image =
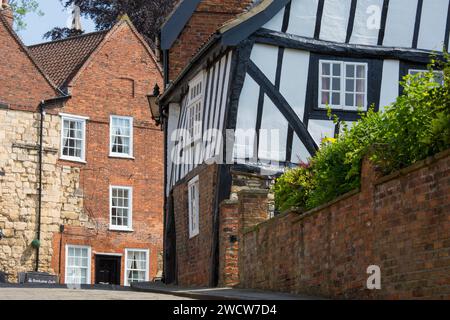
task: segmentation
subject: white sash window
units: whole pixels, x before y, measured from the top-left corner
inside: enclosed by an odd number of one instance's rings
[[[60,114],[62,122],[61,129],[61,159],[65,160],[83,162],[85,161],[85,142],[86,118],[72,115]]]
[[[110,127],[110,156],[115,157],[133,157],[133,118],[129,117],[111,116]]]
[[[199,177],[197,176],[189,182],[188,186],[189,208],[189,238],[193,238],[199,234]]]
[[[325,108],[328,106],[333,109],[337,109],[355,111],[361,108],[367,111],[367,92],[368,70],[368,63],[362,63],[337,61],[321,60],[319,64],[319,108]]]
[[[125,282],[124,280],[125,285],[129,285],[134,282],[141,282],[148,281],[149,279],[148,271],[149,267],[149,251],[140,249],[126,249],[125,254],[126,263],[125,274]]]
[[[65,283],[70,284],[90,284],[91,280],[90,278],[91,260],[91,247],[80,246],[66,245],[66,260],[65,279]]]
[[[128,187],[110,186],[110,229],[113,230],[132,231],[132,188]]]

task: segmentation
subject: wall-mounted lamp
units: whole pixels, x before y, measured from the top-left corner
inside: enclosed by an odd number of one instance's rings
[[[156,122],[156,126],[161,124],[161,112],[159,104],[160,89],[158,85],[156,83],[152,95],[148,95],[147,97],[149,104],[152,117],[152,119]]]

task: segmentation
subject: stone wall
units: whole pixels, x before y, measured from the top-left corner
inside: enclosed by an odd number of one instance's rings
[[[240,248],[239,257],[240,287],[307,294],[335,298],[388,299],[450,299],[450,150],[386,177],[379,177],[367,161],[363,165],[361,190],[356,190],[326,205],[306,213],[289,212],[246,230],[239,244]],[[379,266],[381,270],[381,290],[367,290],[367,268],[372,265]]]
[[[30,245],[37,235],[38,191],[38,159],[39,121],[40,115],[36,113],[13,110],[0,109],[0,228],[3,232],[5,237],[0,241],[0,271],[10,274],[9,281],[17,280],[17,272],[34,271],[36,255],[36,250]],[[41,225],[41,239],[39,271],[54,272],[51,266],[51,262],[53,253],[52,242],[53,235],[59,231],[59,226],[64,223],[75,224],[87,223],[88,219],[83,213],[83,200],[82,195],[79,191],[79,169],[57,165],[60,137],[60,116],[46,114],[44,123],[43,190]]]

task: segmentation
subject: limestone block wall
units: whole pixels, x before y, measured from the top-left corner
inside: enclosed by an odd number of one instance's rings
[[[37,229],[38,201],[38,173],[39,114],[35,113],[6,109],[0,109],[0,228],[5,236],[0,242],[0,270],[9,274],[9,281],[16,281],[18,272],[33,271],[35,266],[36,250],[31,246],[31,242],[36,238]],[[83,212],[83,192],[79,188],[80,169],[57,165],[58,153],[60,142],[60,116],[47,114],[44,121],[43,190],[41,225],[41,241],[39,271],[51,272],[52,244],[53,235],[58,232],[60,224],[68,224],[79,225],[88,223],[88,219]]]

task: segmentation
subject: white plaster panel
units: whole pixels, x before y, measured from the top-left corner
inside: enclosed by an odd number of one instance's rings
[[[284,54],[280,85],[280,91],[300,119],[303,120],[304,113],[308,78],[309,64],[310,54],[309,52],[291,49],[286,49]]]
[[[354,23],[352,34],[350,41],[350,43],[354,44],[371,45],[377,45],[379,33],[381,18],[382,8],[383,4],[383,0],[359,0],[356,7]]]
[[[393,103],[397,99],[399,92],[399,84],[400,64],[398,60],[386,60],[383,62],[382,81],[380,95],[380,111],[384,111],[385,107]]]
[[[259,146],[259,153],[258,155],[259,159],[279,161],[286,161],[286,147],[288,127],[288,122],[271,100],[271,99],[265,96],[262,117]]]
[[[391,0],[389,6],[387,17],[384,41],[383,45],[386,46],[411,48],[413,39],[416,16],[417,10],[418,0]]]
[[[298,136],[294,133],[293,143],[292,148],[291,162],[294,163],[308,163],[310,158],[310,154]]]
[[[418,49],[437,50],[441,51],[444,45],[448,12],[449,4],[449,0],[425,0],[423,4],[418,41]]]
[[[325,0],[322,18],[322,22],[320,35],[320,39],[329,41],[338,42],[345,42],[347,33],[348,21],[350,13],[351,0]]]
[[[317,16],[318,4],[319,0],[292,0],[290,14],[289,24],[287,32],[293,34],[301,36],[313,38],[314,36],[316,22]]]
[[[263,26],[263,28],[269,29],[275,31],[279,31],[279,33],[282,29],[283,22],[285,9],[283,7],[283,9],[279,11],[276,15]]]
[[[276,72],[278,56],[278,47],[269,45],[261,44],[255,44],[252,50],[251,59],[266,76],[274,85],[275,82]]]
[[[335,133],[335,125],[333,121],[325,120],[309,120],[308,129],[309,132],[318,146],[321,146],[323,138],[333,138]]]

